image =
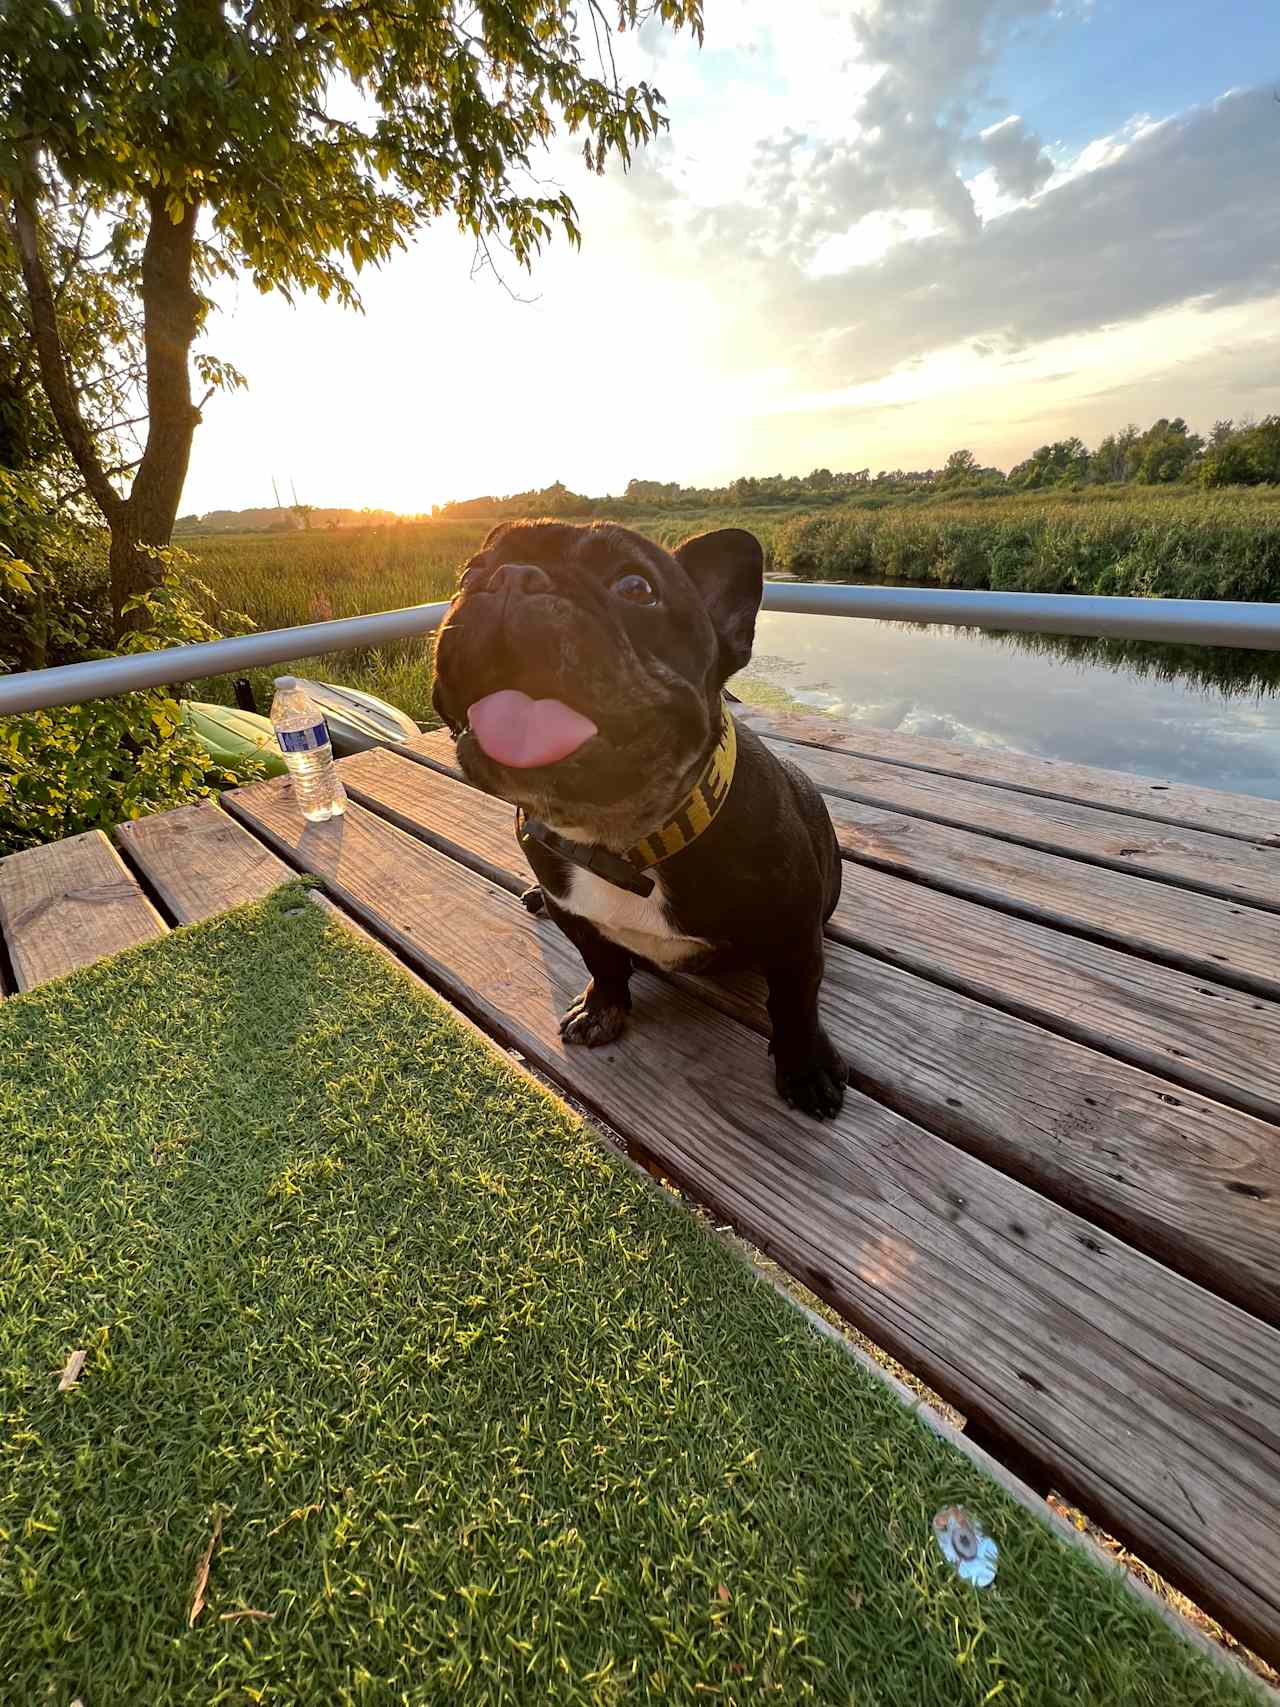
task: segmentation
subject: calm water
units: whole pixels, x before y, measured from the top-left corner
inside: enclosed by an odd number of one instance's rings
[[[1280,655],[990,634],[860,620],[765,614],[759,620],[751,674],[782,688],[795,700],[857,724],[1068,760],[1280,799]]]

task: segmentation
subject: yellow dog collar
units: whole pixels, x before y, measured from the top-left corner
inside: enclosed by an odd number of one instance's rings
[[[644,873],[690,845],[715,819],[729,793],[736,767],[736,724],[726,705],[722,705],[722,724],[719,739],[693,789],[675,812],[620,856],[605,849],[575,843],[553,831],[541,820],[527,817],[519,807],[516,816],[517,837],[521,843],[534,842],[623,889],[646,896],[652,892],[655,881]],[[532,907],[529,896],[541,896],[535,889],[524,900]]]
[[[728,709],[722,706],[722,724],[720,738],[692,791],[679,808],[660,825],[627,850],[622,857],[638,870],[646,870],[661,863],[688,846],[711,825],[728,795],[736,767],[736,725]]]

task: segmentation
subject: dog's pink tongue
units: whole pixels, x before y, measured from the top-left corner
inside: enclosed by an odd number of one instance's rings
[[[486,756],[509,768],[530,768],[556,763],[568,757],[599,731],[595,723],[556,699],[533,700],[519,690],[500,690],[471,705],[467,716],[472,730]]]

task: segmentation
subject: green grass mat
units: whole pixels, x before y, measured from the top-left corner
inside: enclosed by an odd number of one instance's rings
[[[449,1012],[287,890],[267,902],[130,952],[0,1008],[0,1700],[55,1707],[185,1703],[824,1702],[843,1703],[1221,1703],[1249,1696],[933,1435],[714,1238],[455,1023]],[[982,1593],[959,1582],[931,1540],[932,1513],[957,1500],[983,1520],[1002,1548],[996,1584]],[[218,1525],[203,1611],[189,1624],[197,1573]],[[88,1352],[78,1385],[59,1393],[58,1375],[74,1347]]]

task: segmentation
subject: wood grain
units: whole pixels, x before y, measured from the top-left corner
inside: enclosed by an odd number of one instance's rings
[[[846,866],[844,892],[828,927],[830,935],[897,965],[1269,1120],[1280,1120],[1280,1004],[1130,955],[870,869]]]
[[[260,899],[294,874],[254,836],[208,801],[117,826],[116,837],[179,924],[187,924],[206,919],[243,903]]]
[[[904,880],[875,868],[846,864],[843,893],[828,932],[845,943],[1172,1081],[1169,1095],[1189,1087],[1270,1121],[1280,1120],[1280,1003],[1234,988]],[[342,761],[344,777],[353,773],[364,799],[403,827],[421,826],[417,833],[517,893],[532,880],[506,821],[509,808],[426,766],[408,764],[397,754],[384,752]],[[907,820],[871,814],[859,834],[860,846],[888,863],[915,832],[899,828]],[[995,862],[1008,850],[988,841]]]
[[[417,761],[443,770],[450,774],[460,777],[461,773],[457,765],[455,745],[452,737],[446,729],[435,729],[421,734],[402,744],[397,750]]]
[[[961,1407],[1051,1468],[1056,1483],[1224,1618],[1261,1652],[1280,1655],[1280,1619],[1274,1539],[1280,1520],[1280,1334],[918,1126],[854,1091],[840,1119],[824,1126],[788,1112],[775,1097],[761,1040],[683,990],[641,978],[631,1037],[604,1051],[565,1050],[556,1017],[582,981],[580,961],[554,927],[532,918],[503,890],[353,804],[343,820],[305,827],[289,794],[270,781],[228,796],[230,808],[323,880],[332,894],[394,944],[437,988],[642,1146],[670,1173]]]
[[[770,748],[806,772],[824,792],[873,806],[906,813],[1121,870],[1280,910],[1280,842],[1271,846],[1196,831],[1142,823],[1121,814],[920,771],[792,743],[770,741]]]
[[[834,943],[829,950],[823,1002],[829,1028],[850,1064],[856,1082],[895,1108],[1112,1230],[1267,1320],[1280,1323],[1280,1133],[1272,1124],[1154,1073],[1144,1072],[947,987]],[[358,775],[360,797],[405,829],[425,821],[424,838],[516,893],[531,880],[501,805],[456,781],[386,752],[342,761]],[[767,1032],[759,979],[688,980],[688,988],[752,1026]],[[918,896],[915,888],[891,880],[882,886],[874,944],[878,955],[901,953],[906,936],[897,929]],[[836,929],[870,928],[875,877],[850,867]],[[1142,1030],[1150,991],[1144,982],[1125,998],[1117,1027]],[[944,931],[952,957],[987,921],[978,908],[963,908],[960,929]],[[1237,1013],[1227,992],[1201,1001],[1208,1023],[1218,1022],[1217,1002],[1228,1001],[1221,1041],[1235,1047]],[[1061,941],[1069,975],[1077,945],[1046,932],[1038,940],[1042,953],[1053,953]],[[1129,970],[1121,958],[1108,955],[1086,975],[1123,978]],[[1071,988],[1069,1007],[1088,1011],[1096,1000],[1096,984]],[[1188,1058],[1219,1088],[1212,1071],[1188,1052]],[[1012,945],[1015,968],[1025,957],[1025,944]],[[1160,991],[1166,1006],[1179,992]],[[1005,956],[997,942],[997,972]]]
[[[1161,959],[1171,965],[1270,996],[1280,996],[1280,914],[926,820],[829,795],[825,799],[845,858],[905,875],[984,904],[1095,937],[1119,947]]]
[[[764,735],[828,748],[907,767],[1134,815],[1156,821],[1280,846],[1280,802],[1039,757],[924,738],[860,725],[851,727],[830,718],[801,714],[775,714],[744,704],[734,714]]]
[[[895,814],[830,793],[827,801],[845,855],[923,879],[950,891],[1156,957],[1174,965],[1269,995],[1280,995],[1280,915],[1225,898],[1051,852],[902,812]],[[434,731],[408,744],[417,762],[459,777],[448,731]],[[778,753],[795,761],[796,755],[779,746]]]
[[[1268,1122],[1108,1057],[939,985],[935,985],[838,944],[829,944],[821,1002],[824,1019],[859,1088],[1258,1316],[1280,1327],[1280,1131]],[[727,979],[677,979],[692,993],[768,1036],[763,980],[754,974]]]
[[[123,949],[163,936],[168,929],[103,833],[96,830],[57,842],[21,851],[0,859],[0,924],[19,990],[27,990]]]
[[[520,891],[535,881],[515,837],[513,808],[434,768],[407,762],[398,751],[376,749],[341,760],[338,769],[350,797],[376,810],[399,827],[444,850],[484,876]]]

